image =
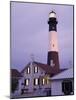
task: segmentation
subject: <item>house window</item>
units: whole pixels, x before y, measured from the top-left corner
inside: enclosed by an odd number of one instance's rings
[[[45,79],[43,77],[42,82],[43,86],[45,83]]]
[[[34,80],[34,85],[39,85],[39,80],[40,79],[36,78]]]
[[[62,84],[62,93],[63,91],[65,95],[69,95],[72,94],[70,93],[74,91],[73,90],[72,81],[63,81]]]
[[[27,74],[30,74],[30,67],[28,67],[27,70]]]
[[[50,61],[50,66],[54,67],[55,65],[53,60]]]
[[[34,73],[38,73],[38,67],[36,65],[34,68]]]
[[[25,83],[24,81],[25,86],[28,86],[29,84],[29,79],[25,79]]]

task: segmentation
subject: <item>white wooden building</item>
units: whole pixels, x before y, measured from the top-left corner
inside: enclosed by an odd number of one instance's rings
[[[57,95],[55,96],[60,95],[67,95],[74,94],[74,79],[73,72],[73,68],[69,68],[69,69],[62,71],[64,72],[59,73],[51,78],[50,77],[51,85],[51,95],[53,96]]]
[[[25,68],[21,71],[21,75],[23,76],[19,83],[19,86],[20,94],[26,96],[24,97],[30,96],[28,97],[33,96],[43,96],[50,95],[48,93],[51,89],[50,82],[49,84],[48,77],[50,77],[51,71],[49,66],[45,64],[43,64],[36,62],[30,62],[32,63],[28,63],[26,67],[25,65]]]
[[[22,71],[21,72],[22,77],[23,76],[21,80],[19,82],[19,90],[21,95],[23,95],[27,96],[27,94],[31,94],[28,96],[51,96],[51,84],[49,80],[49,78],[62,71],[63,70],[59,70],[59,71],[54,68],[55,67],[50,67],[49,65],[40,63],[38,62],[31,62],[27,64],[27,67],[26,65]]]

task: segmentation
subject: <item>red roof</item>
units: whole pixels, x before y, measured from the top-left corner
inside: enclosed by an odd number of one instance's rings
[[[16,69],[11,69],[11,77],[22,77],[21,73]]]
[[[45,72],[46,74],[50,74],[50,76],[56,75],[56,74],[61,72],[66,69],[59,69],[59,70],[54,67],[52,67],[46,64],[43,64],[38,62],[34,62],[32,63],[37,64],[38,67],[42,68]],[[20,72],[23,73],[26,68],[29,67],[30,63],[28,63],[26,67]]]

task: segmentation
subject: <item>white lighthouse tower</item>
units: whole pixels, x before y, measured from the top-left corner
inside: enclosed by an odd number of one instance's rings
[[[57,34],[57,24],[58,22],[56,17],[56,13],[53,11],[49,13],[49,22],[48,20],[49,28],[49,42],[48,55],[47,64],[50,65],[50,66],[55,68],[57,72],[58,70],[59,72],[59,60],[58,51],[58,47]]]

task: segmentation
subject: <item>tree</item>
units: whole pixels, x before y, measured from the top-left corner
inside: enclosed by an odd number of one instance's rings
[[[14,93],[17,88],[19,83],[18,84],[18,79],[12,78],[11,81],[11,92]]]

